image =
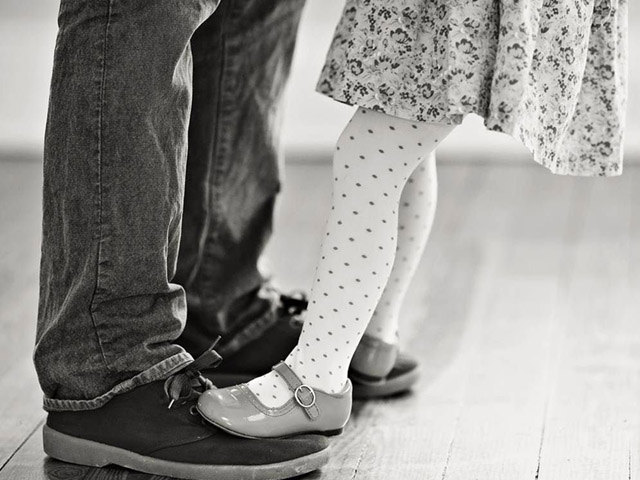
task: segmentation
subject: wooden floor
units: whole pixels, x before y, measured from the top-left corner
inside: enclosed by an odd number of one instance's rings
[[[433,235],[409,296],[403,316],[403,341],[406,349],[419,357],[423,367],[423,377],[413,394],[385,401],[357,403],[345,434],[333,441],[331,463],[306,479],[567,480],[640,479],[640,212],[640,168],[628,168],[623,177],[612,179],[581,179],[553,176],[538,166],[490,166],[443,163],[440,168],[440,204]],[[40,428],[45,414],[40,410],[40,395],[30,361],[36,310],[39,237],[39,166],[38,162],[0,162],[0,357],[0,479],[138,479],[151,477],[119,469],[93,470],[46,459],[41,449]],[[273,270],[281,284],[288,288],[309,286],[323,226],[319,221],[329,209],[329,168],[324,164],[289,166],[277,233],[269,251]]]

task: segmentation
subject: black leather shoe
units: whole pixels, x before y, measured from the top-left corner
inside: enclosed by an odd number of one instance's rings
[[[206,423],[196,410],[196,402],[201,390],[212,387],[205,379],[188,367],[166,381],[156,381],[115,397],[98,410],[50,412],[43,432],[45,451],[50,457],[67,462],[96,467],[116,465],[151,474],[187,479],[220,479],[224,480],[247,479],[261,480],[290,478],[318,469],[328,462],[328,442],[325,436],[303,435],[288,439],[271,439],[249,440],[230,435]]]
[[[259,337],[231,355],[225,355],[223,362],[213,370],[209,369],[203,371],[203,375],[209,379],[218,387],[226,387],[246,382],[251,379],[269,372],[273,366],[283,360],[293,349],[297,344],[303,325],[301,315],[307,308],[307,299],[303,294],[293,295],[278,294],[277,305],[273,313],[276,317],[276,322]]]

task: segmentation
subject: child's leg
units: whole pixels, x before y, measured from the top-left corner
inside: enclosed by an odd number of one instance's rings
[[[435,156],[433,151],[412,173],[403,189],[399,207],[398,229],[396,255],[391,274],[365,333],[370,336],[377,338],[387,343],[395,344],[397,340],[400,311],[404,298],[414,275],[429,237],[435,214],[437,201],[437,178]]]
[[[394,261],[398,223],[398,206],[404,185],[415,168],[434,151],[435,147],[454,127],[448,125],[416,123],[360,108],[345,129],[338,142],[333,165],[334,181],[333,204],[311,294],[305,324],[297,346],[285,361],[305,383],[315,388],[334,393],[340,391],[346,383],[349,363],[387,282]],[[293,396],[278,374],[272,372],[249,382],[249,386],[267,406],[278,407]]]

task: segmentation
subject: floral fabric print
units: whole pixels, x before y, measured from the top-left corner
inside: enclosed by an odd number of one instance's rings
[[[535,160],[557,174],[597,176],[619,175],[622,171],[622,140],[626,99],[626,57],[627,0],[347,0],[317,87],[318,91],[344,103],[365,107],[403,118],[425,122],[458,124],[466,114],[475,113],[484,117],[486,127],[519,138],[532,153]]]

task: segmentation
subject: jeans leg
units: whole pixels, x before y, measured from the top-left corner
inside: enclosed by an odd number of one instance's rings
[[[270,309],[270,303],[257,297],[255,293],[264,280],[258,268],[258,260],[271,233],[274,204],[280,187],[278,139],[282,93],[289,73],[297,29],[305,0],[224,0],[215,14],[197,30],[192,41],[194,61],[194,99],[190,122],[184,218],[176,281],[185,287],[189,312],[187,325],[179,342],[193,354],[207,347],[217,334],[224,336],[218,348],[228,354],[268,327],[275,317],[265,315]],[[244,296],[239,303],[230,308],[233,301]],[[263,328],[254,328],[257,322],[263,322]]]
[[[216,0],[62,0],[60,12],[44,156],[43,234],[38,325],[34,360],[48,410],[98,408],[115,394],[164,376],[191,361],[191,356],[174,343],[185,323],[186,305],[183,288],[173,282],[181,230],[188,124],[191,104],[192,60],[189,41],[194,31],[216,8]]]

